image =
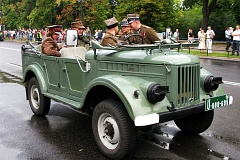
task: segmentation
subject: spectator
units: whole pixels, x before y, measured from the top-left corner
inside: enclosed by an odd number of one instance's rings
[[[39,45],[42,41],[42,35],[41,30],[38,30],[36,34],[36,40],[38,43]]]
[[[188,35],[188,42],[191,43],[192,43],[192,41],[194,38],[193,32],[192,28],[189,28]]]
[[[213,30],[212,30],[210,26],[209,25],[207,29],[206,36],[207,40],[206,41],[207,49],[208,53],[212,53],[212,39],[214,38],[215,34]]]
[[[199,46],[200,53],[203,53],[206,46],[205,44],[206,40],[206,35],[204,31],[205,30],[201,30],[199,34],[198,32],[199,43],[200,41]]]
[[[98,41],[98,30],[95,30],[94,39]]]
[[[227,28],[226,28],[225,32],[226,44],[226,49],[225,47],[226,51],[228,51],[230,46],[231,46],[231,42],[232,36],[231,35],[233,31],[233,28],[231,27]]]
[[[176,29],[173,36],[174,36],[174,37],[178,42],[179,40],[179,31],[180,30]]]
[[[97,34],[98,40],[100,43],[102,39],[102,30],[98,30],[98,36]]]
[[[237,56],[239,56],[239,51],[240,37],[240,29],[238,24],[236,27],[236,30],[232,33],[233,39],[233,46],[232,55],[236,54],[235,53],[235,49],[237,53]]]

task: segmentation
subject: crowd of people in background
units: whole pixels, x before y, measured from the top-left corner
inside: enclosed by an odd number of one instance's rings
[[[238,25],[237,24],[235,31],[233,27],[227,27],[225,31],[226,46],[225,50],[229,53],[229,49],[232,45],[232,54],[230,55],[235,55],[235,54],[235,50],[237,54],[236,55],[239,56],[240,35],[240,30]],[[202,53],[206,50],[207,52],[211,54],[212,52],[212,42],[215,36],[215,34],[211,27],[209,26],[208,25],[206,32],[201,28],[199,30],[197,36],[199,43],[198,50],[199,48],[200,53]],[[188,42],[190,42],[190,43],[195,39],[193,33],[192,29],[190,27],[188,34]]]
[[[11,40],[30,41],[36,41],[41,43],[45,37],[47,32],[47,28],[43,29],[29,29],[22,28],[17,30],[4,30],[4,37]],[[127,18],[123,19],[121,23],[120,22],[121,29],[116,31],[115,36],[119,37],[119,41],[123,39],[123,35],[125,36],[133,33],[137,33],[138,29],[142,30],[141,36],[145,37],[147,35],[142,35],[148,33],[144,31],[146,27],[149,30],[152,28],[141,24],[139,18],[139,14],[129,14]],[[201,54],[206,50],[210,55],[212,52],[212,42],[215,36],[214,32],[210,26],[208,26],[205,32],[201,27],[199,30],[196,37],[194,37],[192,28],[189,28],[188,35],[188,42],[193,44],[193,41],[197,39],[199,42],[199,46],[198,48]],[[240,33],[239,25],[237,25],[235,31],[233,27],[227,27],[225,31],[226,46],[225,50],[229,52],[230,46],[232,49],[232,55],[235,55],[235,51],[237,52],[236,56],[239,56]],[[89,41],[93,39],[97,40],[100,44],[107,32],[111,29],[112,26],[109,27],[107,23],[111,24],[112,22],[110,18],[111,23],[105,20],[106,26],[106,30],[96,29],[93,35],[89,27],[84,27],[81,34],[89,39]],[[64,42],[64,38],[66,34],[67,29],[65,29],[58,35],[57,43]],[[159,40],[158,34],[153,34],[155,31],[153,32],[148,32],[152,34],[151,35],[148,41],[152,43],[152,41]],[[177,28],[174,33],[171,37],[176,39],[177,43],[179,40],[179,31]],[[114,23],[118,25],[118,21],[114,18]],[[132,18],[134,21],[131,22]],[[140,27],[144,27],[142,28],[140,29]],[[133,40],[133,38],[130,39]],[[145,40],[146,42],[146,37]]]

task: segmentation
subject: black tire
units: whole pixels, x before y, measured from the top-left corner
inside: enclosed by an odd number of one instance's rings
[[[135,128],[133,122],[130,118],[122,103],[116,100],[112,99],[109,99],[105,100],[101,101],[103,102],[98,103],[94,110],[94,112],[92,118],[92,128],[94,137],[97,144],[102,153],[107,156],[113,159],[121,159],[129,154],[135,149],[136,143],[136,133]]]
[[[203,112],[196,114],[183,118],[175,120],[174,121],[178,128],[182,130],[182,131],[187,133],[196,135],[203,132],[209,128],[212,123],[214,115],[214,111],[212,109],[211,111]]]
[[[39,84],[36,78],[34,77],[32,77],[29,82],[28,85],[28,91],[29,103],[32,111],[35,115],[40,116],[44,116],[48,114],[50,107],[51,99],[45,96],[41,93],[41,88],[40,90]]]

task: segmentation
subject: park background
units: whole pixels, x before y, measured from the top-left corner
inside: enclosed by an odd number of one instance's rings
[[[216,35],[214,40],[225,40],[225,36],[224,32],[227,27],[234,27],[238,24],[240,24],[240,0],[160,0],[0,0],[0,24],[5,26],[5,30],[11,30],[23,28],[40,29],[53,24],[59,24],[63,25],[63,28],[69,28],[72,21],[81,20],[87,28],[89,26],[93,33],[95,29],[105,29],[105,25],[103,21],[114,16],[120,21],[130,13],[138,13],[140,16],[141,23],[153,27],[158,32],[165,32],[166,28],[170,28],[173,33],[177,27],[180,33],[180,39],[187,38],[188,28],[192,28],[195,36],[196,36],[199,29],[201,27],[206,31],[207,26],[211,26]]]

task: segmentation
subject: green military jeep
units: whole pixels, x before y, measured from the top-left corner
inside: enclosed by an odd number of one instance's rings
[[[179,52],[180,48],[196,45],[187,43],[165,44],[157,43],[152,45],[140,44],[118,44],[114,46],[103,47],[96,41],[91,41],[91,50],[87,51],[84,47],[76,47],[76,38],[77,34],[73,31],[69,30],[67,34],[67,43],[68,47],[61,50],[62,57],[47,56],[30,43],[22,46],[22,65],[23,79],[26,90],[26,95],[34,115],[43,116],[49,113],[51,99],[68,105],[82,112],[87,113],[92,116],[92,128],[95,141],[102,153],[111,158],[116,159],[120,159],[131,153],[135,146],[136,142],[136,129],[150,126],[154,124],[165,122],[173,120],[182,131],[193,134],[198,134],[208,129],[212,122],[214,114],[214,109],[226,106],[231,104],[233,100],[232,96],[223,93],[222,88],[218,85],[222,83],[222,78],[214,76],[200,66],[200,62],[197,57],[189,54]]]

